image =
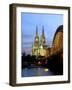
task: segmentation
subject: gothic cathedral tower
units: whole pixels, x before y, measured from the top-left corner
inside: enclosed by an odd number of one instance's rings
[[[39,46],[39,40],[38,31],[38,27],[36,25],[36,33],[35,37],[34,44],[32,47],[32,55],[34,55],[38,56],[39,54],[39,50],[38,52]]]
[[[42,25],[42,34],[40,38],[40,46],[43,46],[44,48],[45,44],[45,38],[44,31],[44,27]]]
[[[34,42],[34,45],[37,46],[39,45],[39,40],[38,31],[38,27],[36,25],[36,34]]]
[[[44,27],[42,27],[42,34],[40,38],[40,41],[39,39],[38,32],[38,28],[36,26],[36,34],[33,46],[32,47],[32,55],[39,56],[45,56],[46,54],[46,49],[45,45],[46,47],[45,42],[45,38],[44,31]]]
[[[44,31],[44,27],[42,25],[42,34],[40,38],[40,43],[39,50],[40,56],[45,56],[46,54],[46,49],[45,45],[46,47],[45,42],[45,38]]]

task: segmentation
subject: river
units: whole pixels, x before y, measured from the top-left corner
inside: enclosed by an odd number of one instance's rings
[[[24,77],[39,76],[49,76],[54,75],[48,68],[44,68],[38,67],[36,68],[28,68],[22,69],[22,71],[21,76]]]

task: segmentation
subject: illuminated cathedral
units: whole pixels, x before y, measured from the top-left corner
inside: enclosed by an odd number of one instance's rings
[[[42,27],[42,33],[40,37],[39,38],[38,31],[38,27],[36,27],[36,33],[34,41],[32,48],[32,55],[39,56],[46,56],[46,54],[48,54],[46,43],[44,32],[44,27]]]

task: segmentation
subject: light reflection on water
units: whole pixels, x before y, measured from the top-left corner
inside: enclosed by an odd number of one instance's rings
[[[22,69],[22,71],[21,76],[24,77],[39,76],[50,76],[54,74],[47,68],[43,68],[37,67],[39,68],[28,68]]]

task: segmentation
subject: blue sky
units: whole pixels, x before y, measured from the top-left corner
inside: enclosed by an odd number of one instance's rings
[[[34,43],[34,39],[36,31],[36,25],[38,27],[38,31],[39,37],[41,36],[42,32],[42,26],[44,26],[44,32],[46,41],[46,45],[51,46],[52,44],[53,39],[54,35],[54,34],[56,30],[59,26],[59,25],[63,25],[63,15],[61,14],[47,14],[33,13],[29,13],[21,12],[21,49],[23,53],[24,51],[28,54],[30,54],[32,49],[32,44]]]

